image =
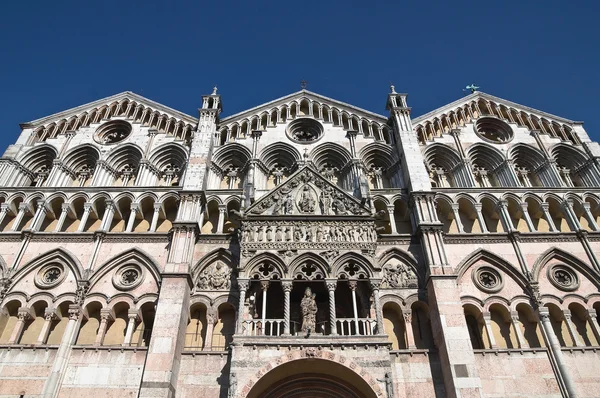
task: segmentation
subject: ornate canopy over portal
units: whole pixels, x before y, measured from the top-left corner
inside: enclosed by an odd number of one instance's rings
[[[268,194],[250,206],[241,222],[242,238],[240,242],[243,256],[247,257],[259,251],[276,251],[291,252],[299,250],[361,250],[367,253],[374,253],[377,237],[374,221],[370,211],[356,199],[325,179],[310,167],[306,166]]]

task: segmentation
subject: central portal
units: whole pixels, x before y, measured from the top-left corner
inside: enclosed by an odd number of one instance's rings
[[[358,374],[349,368],[332,361],[320,359],[306,358],[285,363],[276,367],[260,378],[248,393],[247,398],[374,398],[378,397],[368,383]]]
[[[330,376],[315,374],[304,374],[289,377],[277,383],[264,393],[264,398],[363,398],[361,394],[342,380]]]

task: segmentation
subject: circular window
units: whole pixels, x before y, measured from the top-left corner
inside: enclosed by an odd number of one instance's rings
[[[548,277],[552,284],[559,289],[565,291],[571,291],[576,290],[579,286],[579,281],[576,273],[569,267],[565,265],[561,264],[557,264],[548,268]]]
[[[478,288],[483,291],[489,293],[494,293],[500,291],[503,287],[503,280],[500,273],[495,269],[491,267],[487,266],[482,266],[472,271],[472,277],[473,281]]]
[[[138,266],[133,264],[122,267],[114,274],[113,279],[113,283],[116,288],[122,290],[127,290],[132,289],[137,286],[142,282],[143,276],[142,269]]]
[[[317,121],[313,119],[304,118],[300,118],[293,121],[288,125],[287,130],[288,137],[294,141],[300,143],[311,143],[316,141],[322,137],[323,133],[323,126]]]
[[[66,276],[66,273],[62,265],[58,263],[52,263],[41,268],[34,280],[37,287],[45,289],[51,288],[58,285],[63,281]]]
[[[503,121],[492,117],[482,117],[476,121],[474,128],[478,136],[486,141],[494,143],[505,143],[511,141],[513,137],[513,133],[511,127]]]
[[[115,120],[106,123],[100,126],[96,132],[94,138],[97,142],[104,145],[108,145],[117,143],[122,141],[130,135],[132,130],[132,126],[128,122],[120,120]]]

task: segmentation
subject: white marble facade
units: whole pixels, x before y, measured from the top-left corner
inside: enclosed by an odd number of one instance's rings
[[[599,367],[600,261],[600,146],[591,141],[582,124],[477,91],[414,120],[406,96],[390,88],[384,116],[303,89],[234,115],[222,117],[222,99],[216,90],[202,97],[198,116],[189,116],[128,91],[21,125],[22,132],[0,159],[0,396],[78,397],[82,395],[160,397],[284,397],[305,388],[304,396],[376,397],[433,396],[595,396],[600,378],[588,370]],[[314,318],[307,322],[304,303],[312,301]]]

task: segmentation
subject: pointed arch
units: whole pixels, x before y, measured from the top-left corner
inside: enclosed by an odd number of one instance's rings
[[[498,268],[513,278],[521,288],[526,289],[527,287],[527,281],[524,276],[512,264],[496,254],[484,249],[480,248],[471,253],[464,258],[455,269],[455,273],[457,274],[459,280],[467,271],[472,266],[479,261],[484,261]]]
[[[364,277],[368,278],[372,276],[374,272],[373,266],[370,261],[363,256],[352,252],[347,252],[335,260],[332,266],[332,276],[336,277],[355,278],[360,277],[364,273]]]
[[[272,253],[266,252],[254,257],[246,264],[244,272],[247,277],[259,279],[259,275],[261,275],[260,269],[265,263],[273,268],[266,273],[261,273],[264,278],[274,277],[281,279],[287,274],[287,266],[280,257]]]
[[[133,248],[120,253],[113,257],[94,270],[90,278],[90,291],[94,286],[102,277],[115,268],[130,262],[136,263],[146,268],[154,278],[157,283],[159,283],[161,279],[160,270],[158,265],[155,260],[153,260],[151,256],[144,251],[138,248]]]
[[[16,285],[19,280],[36,268],[40,267],[49,263],[56,262],[71,270],[75,277],[76,281],[82,280],[83,269],[81,263],[75,255],[63,248],[56,248],[40,255],[31,260],[25,265],[19,268],[13,277],[14,282],[12,286]]]
[[[330,267],[326,260],[314,253],[305,253],[299,256],[292,261],[289,266],[289,276],[294,279],[302,279],[306,278],[311,279],[324,279],[329,275]],[[313,264],[314,268],[308,268],[308,273],[302,268],[309,264]]]
[[[378,269],[382,269],[385,264],[391,260],[395,259],[411,267],[419,279],[420,282],[424,282],[424,275],[420,267],[419,267],[417,259],[410,253],[403,250],[399,248],[393,248],[384,252],[380,255],[377,264]]]
[[[230,250],[222,248],[218,248],[204,255],[201,259],[196,262],[191,271],[192,279],[195,281],[197,277],[205,267],[219,260],[226,262],[232,269],[236,268],[234,265],[234,258],[232,253]]]
[[[570,266],[585,276],[597,286],[600,286],[600,275],[584,262],[570,253],[557,247],[551,247],[539,256],[534,265],[532,271],[533,280],[538,282],[542,270],[547,264],[554,260],[559,261]]]

